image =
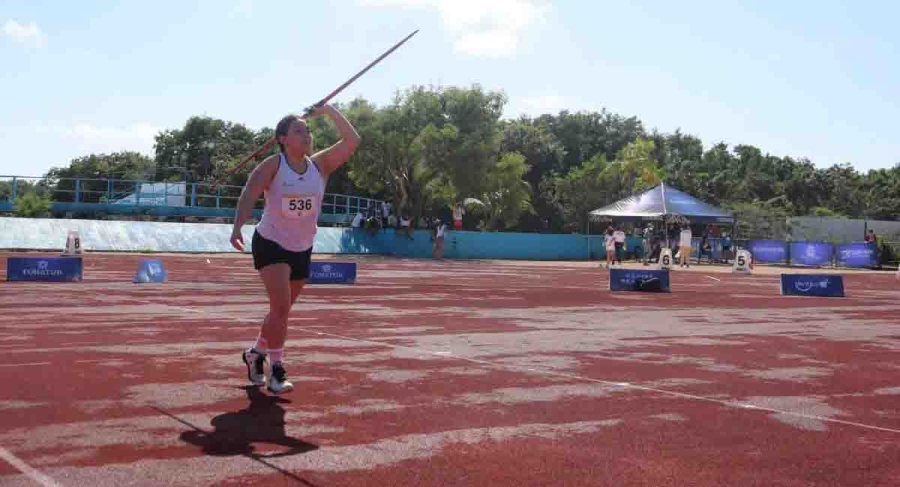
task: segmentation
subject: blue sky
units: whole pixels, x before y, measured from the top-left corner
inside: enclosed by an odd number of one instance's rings
[[[120,2],[88,0],[80,2],[4,0],[0,13],[0,175],[39,175],[84,154],[131,150],[152,154],[154,133],[182,126],[189,116],[203,114],[245,124],[254,129],[274,125],[281,116],[320,99],[409,32],[421,29],[413,39],[353,84],[335,100],[347,101],[359,95],[379,105],[387,104],[396,91],[415,85],[479,85],[507,94],[506,116],[603,109],[641,119],[647,128],[670,132],[678,129],[701,138],[707,147],[716,142],[752,144],[773,155],[810,158],[820,168],[848,161],[861,171],[892,166],[900,161],[896,124],[900,100],[900,30],[895,28],[900,2],[885,2],[854,6],[850,1],[708,1],[552,2],[524,0],[350,0],[330,2],[282,2],[259,0]]]

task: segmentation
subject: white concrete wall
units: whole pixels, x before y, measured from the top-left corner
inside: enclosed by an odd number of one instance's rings
[[[13,249],[63,251],[69,230],[77,230],[81,239],[82,247],[85,251],[185,252],[236,252],[229,242],[232,228],[229,224],[157,222],[57,219],[0,218],[0,249]],[[314,253],[377,253],[381,242],[365,235],[362,231],[342,228],[320,227],[314,245]],[[255,226],[247,225],[242,229],[245,243],[249,251]]]

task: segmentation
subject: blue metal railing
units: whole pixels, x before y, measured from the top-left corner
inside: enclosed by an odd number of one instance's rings
[[[17,198],[30,191],[38,191],[51,197],[51,212],[67,213],[147,214],[157,216],[183,216],[232,217],[243,187],[220,185],[213,190],[210,183],[192,183],[165,181],[76,178],[61,178],[50,180],[42,177],[10,176],[0,175],[0,212],[12,212]],[[365,214],[370,205],[380,210],[384,201],[375,199],[343,194],[325,193],[319,222],[348,224],[357,212]],[[260,218],[264,200],[259,199],[254,206],[254,216]]]

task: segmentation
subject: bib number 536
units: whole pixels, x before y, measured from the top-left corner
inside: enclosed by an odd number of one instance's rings
[[[291,211],[296,211],[300,212],[312,210],[312,198],[305,198],[303,199],[293,199],[289,200],[288,205],[288,209]]]

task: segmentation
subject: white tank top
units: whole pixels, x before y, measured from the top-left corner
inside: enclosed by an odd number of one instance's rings
[[[260,235],[281,245],[284,249],[295,252],[306,251],[312,247],[317,230],[317,224],[325,188],[325,180],[315,163],[307,156],[307,169],[303,174],[297,173],[288,163],[284,153],[279,153],[279,166],[276,174],[265,192],[265,204],[262,218],[257,226]]]

